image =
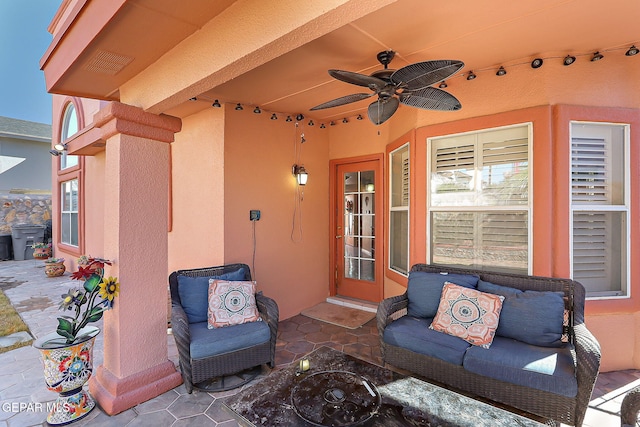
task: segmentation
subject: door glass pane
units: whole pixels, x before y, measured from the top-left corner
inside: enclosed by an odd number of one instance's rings
[[[344,254],[345,278],[370,281],[375,281],[375,267],[373,259],[375,255],[375,193],[375,170],[344,173]]]

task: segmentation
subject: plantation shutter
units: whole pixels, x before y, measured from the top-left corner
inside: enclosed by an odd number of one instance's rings
[[[603,205],[610,203],[610,164],[608,160],[606,142],[604,139],[572,138],[572,166],[571,171],[572,193],[572,200],[573,204]]]
[[[409,192],[410,188],[409,185],[410,181],[409,170],[409,152],[408,150],[402,153],[402,206],[409,206],[409,199],[410,195]]]
[[[593,281],[597,281],[602,282],[607,280],[609,276],[608,266],[610,265],[610,252],[608,248],[607,236],[610,234],[609,227],[610,222],[604,212],[574,212],[573,219],[573,278],[587,286]]]

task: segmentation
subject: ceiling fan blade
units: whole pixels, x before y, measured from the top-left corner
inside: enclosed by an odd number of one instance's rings
[[[336,79],[344,82],[369,88],[375,91],[379,91],[386,86],[386,82],[379,78],[358,73],[340,70],[331,69],[327,71],[332,77]]]
[[[446,111],[455,111],[462,108],[461,104],[457,98],[445,91],[431,87],[427,87],[416,91],[407,91],[403,92],[399,95],[401,103],[410,106],[424,109]]]
[[[403,67],[397,70],[391,75],[390,80],[396,85],[403,85],[406,90],[415,91],[432,85],[448,78],[460,70],[464,66],[463,62],[455,60],[435,60],[416,63]]]
[[[376,94],[371,92],[370,94],[364,93],[356,93],[358,94],[353,94],[334,99],[318,105],[311,108],[310,110],[317,110],[335,107],[359,101],[370,97]]]
[[[378,100],[370,104],[368,108],[368,117],[374,124],[379,125],[383,123],[391,117],[395,113],[398,108],[399,104],[399,100],[395,97],[391,97],[383,100],[379,98]]]

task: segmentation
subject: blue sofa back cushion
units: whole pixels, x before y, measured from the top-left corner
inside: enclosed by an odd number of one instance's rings
[[[429,318],[425,319],[408,316],[404,316],[391,323],[385,328],[383,336],[384,342],[391,345],[401,347],[422,354],[437,358],[456,365],[461,365],[466,351],[471,345],[463,339],[430,329],[429,326],[433,319]]]
[[[440,301],[442,290],[446,281],[448,281],[467,288],[475,289],[479,280],[479,276],[473,275],[432,273],[420,271],[411,271],[409,274],[407,290],[408,304],[408,316],[424,318],[433,318],[437,311]]]
[[[244,280],[245,274],[244,267],[235,271],[216,276],[198,277],[178,276],[178,293],[180,297],[181,304],[187,316],[189,323],[207,322],[208,310],[208,297],[209,279],[214,279],[234,281],[240,281]]]
[[[506,382],[545,391],[572,398],[576,396],[578,388],[573,358],[571,354],[572,344],[565,343],[563,347],[554,348],[534,346],[508,338],[496,337],[488,350],[477,346],[470,346],[465,355],[463,365],[465,369],[471,372]]]
[[[559,347],[565,344],[562,340],[564,316],[564,301],[562,292],[523,291],[479,280],[478,290],[484,292],[505,296],[496,335],[514,339],[533,345],[548,347]]]

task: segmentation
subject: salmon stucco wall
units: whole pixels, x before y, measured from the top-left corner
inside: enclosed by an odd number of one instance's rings
[[[329,288],[329,254],[327,234],[328,224],[328,132],[318,126],[308,126],[308,120],[303,120],[296,129],[295,121],[271,120],[267,114],[255,114],[250,110],[228,111],[226,116],[225,137],[225,190],[224,211],[225,219],[225,263],[242,262],[250,265],[259,290],[277,299],[282,320],[298,314],[302,310],[326,299]],[[296,186],[291,167],[296,160],[295,149],[301,150],[299,159],[309,173],[308,184],[300,188],[302,201],[296,206]],[[261,210],[261,220],[254,222],[249,220],[249,210]],[[253,265],[254,230],[255,234],[255,269]],[[300,144],[302,131],[307,142]]]
[[[170,272],[180,269],[196,268],[220,265],[224,264],[224,170],[224,123],[225,113],[223,108],[206,110],[182,119],[182,131],[175,135],[175,140],[171,145],[171,186],[170,213],[169,252],[168,267]]]

